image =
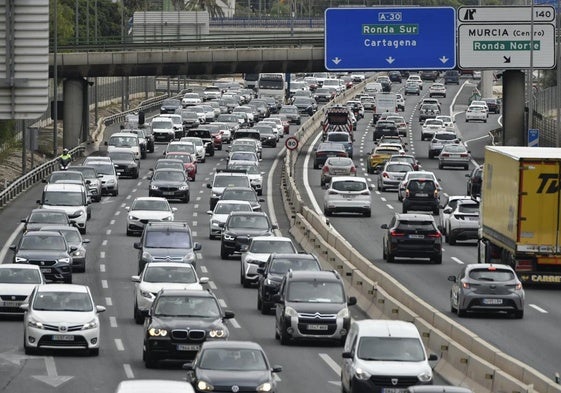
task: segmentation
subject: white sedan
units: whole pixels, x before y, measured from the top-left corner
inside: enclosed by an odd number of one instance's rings
[[[24,311],[19,307],[26,302],[36,285],[44,284],[45,281],[38,265],[19,264],[0,264],[0,300],[0,315],[20,315]]]
[[[135,290],[134,319],[137,324],[142,324],[151,306],[159,291],[163,289],[186,289],[199,290],[203,289],[202,284],[208,283],[208,277],[198,277],[193,265],[188,263],[166,262],[152,262],[147,264],[140,276],[132,276],[131,279],[135,284]]]
[[[101,334],[98,314],[105,311],[105,307],[95,305],[89,287],[84,285],[68,284],[43,284],[36,287],[28,302],[20,307],[25,311],[23,325],[24,348],[25,354],[30,355],[42,348],[73,350],[80,349],[85,350],[91,355],[96,357],[99,353]]]
[[[471,104],[466,111],[465,116],[465,121],[468,122],[476,120],[479,121],[487,122],[488,114],[488,112],[485,106],[481,105],[477,105]]]
[[[444,124],[444,123],[441,119],[432,118],[426,119],[421,128],[422,129],[421,136],[421,141],[426,139],[431,140],[437,132],[441,132],[446,130]]]
[[[437,121],[438,120],[442,120],[443,122],[444,128],[445,126],[446,131],[450,131],[455,132],[455,121],[451,116],[445,115],[440,115],[436,116]]]
[[[145,224],[151,221],[174,221],[174,212],[178,209],[170,206],[167,199],[159,197],[138,197],[133,201],[132,205],[125,208],[128,212],[127,217],[127,224],[126,233],[128,237],[136,233],[141,234],[144,229]]]
[[[440,83],[433,83],[429,88],[429,97],[435,97],[437,96],[446,97],[446,88],[444,84]]]

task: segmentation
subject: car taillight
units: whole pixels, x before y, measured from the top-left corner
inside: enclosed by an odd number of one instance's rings
[[[327,166],[323,166],[322,171],[325,173],[329,172],[329,167]]]
[[[383,172],[382,175],[382,177],[386,178],[390,178],[389,174],[387,172]]]
[[[461,282],[462,284],[462,288],[467,289],[471,288],[470,287],[469,283],[463,281]]]
[[[396,237],[400,237],[405,236],[405,233],[397,231],[398,230],[391,230],[390,233],[391,236]]]
[[[338,154],[337,152],[337,156],[340,157],[347,157],[347,153],[343,152],[339,152]]]
[[[522,290],[522,283],[517,283],[515,287],[516,290]]]
[[[361,191],[360,195],[370,195],[370,191],[367,190],[362,192]]]
[[[408,197],[409,197],[410,193],[410,192],[407,188],[405,191],[405,196]]]
[[[533,264],[532,260],[518,260],[516,263],[515,270],[518,271],[532,271],[533,269]]]
[[[432,238],[441,238],[442,236],[440,232],[437,232],[433,233],[427,234],[427,237]]]
[[[463,153],[459,155],[462,157],[468,157],[468,154]]]
[[[354,166],[352,166],[350,170],[351,173],[356,173],[356,167]]]
[[[449,157],[449,154],[447,153],[441,153],[440,155],[443,157]]]
[[[339,193],[337,191],[331,190],[327,193],[330,195],[338,195]]]
[[[434,193],[434,198],[438,198],[438,190],[435,190]]]

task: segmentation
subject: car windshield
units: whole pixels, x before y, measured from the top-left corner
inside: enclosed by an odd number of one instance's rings
[[[215,208],[214,213],[215,214],[228,214],[234,211],[252,211],[252,209],[250,205],[243,203],[218,203]]]
[[[162,102],[162,106],[179,106],[181,105],[179,100],[173,99],[167,99]]]
[[[62,233],[68,244],[80,244],[82,241],[81,235],[79,233],[77,229],[70,229],[66,230],[57,230]]]
[[[138,138],[134,137],[115,136],[110,138],[109,143],[108,141],[109,146],[122,147],[132,147],[138,144]]]
[[[252,188],[247,190],[225,190],[222,196],[223,201],[224,200],[236,200],[253,202],[257,201],[257,197],[255,191],[254,192]]]
[[[84,312],[88,312],[93,310],[93,305],[90,297],[87,293],[77,292],[63,292],[65,291],[58,292],[54,291],[50,292],[42,291],[36,294],[33,301],[33,309],[39,311],[61,311]]]
[[[279,113],[296,114],[298,113],[298,109],[295,107],[284,107],[280,109]]]
[[[329,303],[344,303],[345,301],[343,286],[340,282],[322,282],[314,280],[312,281],[294,281],[289,284],[287,299],[290,302],[306,302]]]
[[[320,269],[317,262],[313,259],[302,259],[274,258],[271,265],[269,269],[269,273],[284,275],[286,273],[290,270],[299,271],[319,271]]]
[[[75,167],[70,168],[73,170],[80,171],[85,179],[92,179],[97,178],[97,174],[95,170],[96,169],[91,168],[83,167],[79,169],[75,169],[77,168]]]
[[[143,281],[153,283],[197,283],[197,278],[193,269],[190,265],[180,267],[162,266],[151,264],[149,264],[144,272]]]
[[[230,159],[230,160],[235,161],[237,160],[242,161],[256,161],[257,159],[255,153],[249,152],[238,151],[231,154]]]
[[[78,192],[73,192],[47,191],[43,191],[43,204],[51,206],[79,206],[84,205],[83,193]]]
[[[515,276],[513,272],[509,270],[503,269],[487,268],[483,269],[474,269],[469,272],[469,277],[475,280],[484,281],[488,281],[501,282],[514,280]]]
[[[184,152],[191,153],[195,154],[196,150],[195,145],[192,143],[180,143],[176,144],[169,144],[167,150],[167,152]]]
[[[110,158],[115,161],[134,161],[134,155],[133,153],[125,152],[112,152],[108,154]]]
[[[171,120],[167,121],[165,121],[153,120],[151,124],[153,130],[154,129],[169,129],[173,128],[173,123]]]
[[[169,205],[166,200],[147,200],[144,199],[140,200],[136,200],[133,204],[131,210],[140,210],[161,211],[170,211]]]
[[[181,249],[192,248],[192,242],[191,237],[189,232],[185,231],[179,231],[167,230],[157,231],[147,231],[146,234],[145,247],[150,248],[174,248]]]
[[[463,203],[459,205],[458,210],[459,213],[479,213],[479,205],[474,203],[468,203],[470,204]]]
[[[248,186],[248,180],[246,176],[216,176],[214,182],[213,187],[223,187],[244,186]]]
[[[425,360],[425,354],[421,343],[418,338],[399,337],[361,337],[357,349],[357,357],[363,360],[378,361],[419,362]]]
[[[40,270],[32,269],[28,269],[20,268],[14,267],[16,268],[8,268],[0,269],[0,283],[5,284],[40,284],[42,283]]]
[[[168,168],[175,169],[183,169],[183,162],[163,161],[158,161],[156,164],[155,169],[164,169]],[[178,156],[172,158],[174,159],[180,159],[179,154]]]
[[[349,134],[345,133],[329,133],[327,137],[327,140],[333,142],[350,142],[350,138]]]
[[[442,120],[434,119],[427,119],[424,124],[430,126],[443,126],[443,122]]]
[[[231,215],[227,225],[231,228],[235,228],[252,229],[265,230],[270,228],[269,222],[266,216],[260,215],[254,215],[250,216],[244,215]]]
[[[282,241],[271,239],[269,240],[256,240],[252,242],[250,247],[249,252],[254,253],[292,253],[296,252],[292,242],[286,241]]]
[[[466,150],[463,146],[459,145],[448,145],[442,150],[446,152],[459,153],[465,153],[466,151]]]
[[[210,136],[210,132],[209,130],[205,130],[201,129],[203,130],[190,130],[189,133],[189,137],[195,137],[203,139],[208,139],[212,136]]]
[[[152,180],[157,181],[181,182],[185,181],[185,176],[183,172],[177,171],[156,171],[153,176]]]
[[[62,235],[58,236],[48,235],[35,235],[31,236],[23,236],[19,249],[22,250],[38,250],[61,251],[65,251],[67,247]]]
[[[45,211],[46,212],[32,212],[28,220],[29,223],[51,223],[64,224],[68,224],[68,220],[66,214],[49,212]]]
[[[63,173],[53,173],[50,178],[49,181],[50,183],[54,183],[67,181],[69,180],[74,181],[78,181],[82,182],[83,181],[83,177],[82,175],[78,173],[65,172]]]
[[[233,166],[228,166],[228,169],[237,170],[245,170],[247,174],[260,174],[259,167],[258,169],[257,165],[231,165]]]
[[[329,166],[335,166],[340,167],[350,166],[354,165],[352,159],[343,157],[331,157],[327,159],[325,164]]]
[[[199,367],[202,369],[229,371],[262,371],[267,370],[267,364],[263,354],[260,350],[254,349],[247,349],[229,348],[225,349],[217,348],[210,348],[205,350],[201,355],[199,363]]]
[[[113,165],[112,164],[98,163],[91,163],[92,166],[95,166],[95,168],[99,174],[106,175],[115,175],[115,170]]]
[[[433,193],[435,189],[435,185],[432,181],[420,180],[413,180],[408,183],[408,188],[410,191],[423,192],[428,192]]]
[[[361,181],[347,180],[341,181],[337,180],[333,180],[331,188],[338,191],[353,192],[363,191],[367,189],[366,183]]]
[[[195,161],[191,154],[169,154],[165,156],[171,159],[176,159],[180,160],[184,163],[190,163]]]
[[[154,316],[205,318],[219,318],[221,314],[216,300],[212,297],[190,296],[178,295],[180,296],[160,296],[157,301],[154,311]]]
[[[395,162],[393,161],[400,162],[405,162],[414,164],[415,160],[413,157],[404,156],[392,156],[390,159],[390,161]]]

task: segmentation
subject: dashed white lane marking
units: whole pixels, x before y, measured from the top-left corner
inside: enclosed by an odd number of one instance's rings
[[[395,209],[394,208],[391,204],[386,204],[387,207],[391,210]]]
[[[134,379],[134,377],[135,377],[130,364],[123,364],[124,371],[127,378],[130,379]]]
[[[208,272],[208,268],[207,270],[206,266],[200,266],[200,269],[203,274],[207,274]]]
[[[111,297],[107,297],[105,298],[106,304],[107,306],[111,306],[113,305]]]
[[[233,318],[229,320],[231,324],[234,328],[239,329],[241,328],[241,326],[237,321],[235,318]]]
[[[117,216],[119,216],[121,212],[122,211],[116,211],[114,215]]]
[[[197,217],[198,215],[198,213],[197,212],[193,212],[192,215],[193,217]]]
[[[105,264],[100,264],[99,268],[102,273],[106,271],[106,267]]]
[[[142,183],[140,180],[137,184],[137,186],[141,186],[142,184]]]
[[[200,190],[199,193],[202,194],[206,191],[204,190]]]
[[[129,200],[130,198],[131,200],[131,195],[129,195],[131,194],[127,195],[125,199]]]
[[[106,289],[108,288],[108,284],[107,280],[101,280],[102,288]]]
[[[102,246],[107,246],[108,242],[108,240],[103,240],[102,242]]]
[[[331,358],[328,354],[324,353],[318,353],[319,357],[338,375],[340,375],[341,369],[341,368],[338,363]]]
[[[122,340],[118,338],[117,338],[113,341],[115,341],[115,344],[118,351],[124,351],[124,346]]]
[[[192,221],[192,226],[197,226],[198,224],[198,222],[196,221]]]
[[[110,326],[113,328],[117,328],[118,326],[117,322],[116,317],[112,316],[109,317]]]
[[[215,281],[209,281],[208,284],[210,288],[210,289],[215,290],[217,289],[217,287],[215,283],[213,282]]]
[[[110,235],[111,233],[111,229],[107,229],[109,230],[106,230],[106,235]]]
[[[110,225],[114,225],[115,224],[115,220],[113,219],[114,220],[110,220]]]
[[[220,299],[222,298],[218,299],[218,301],[221,306],[221,307],[226,308],[227,306],[226,302],[222,299]]]
[[[196,197],[196,201],[200,201],[201,199],[200,195],[199,197]]]
[[[539,312],[542,313],[548,313],[548,311],[534,304],[529,304],[529,306],[533,308]]]
[[[381,201],[385,202],[388,200],[384,197],[379,198],[381,199]]]
[[[462,264],[462,265],[465,263],[456,257],[451,257],[452,260],[458,264]]]
[[[100,251],[100,257],[101,259],[105,258],[106,254],[104,251]]]
[[[197,231],[192,231],[192,235],[193,237],[197,237],[198,236]]]
[[[122,203],[121,206],[122,208],[126,207],[126,203]]]
[[[135,189],[134,187],[132,190],[132,193],[136,193],[137,191],[136,187]]]
[[[199,204],[194,204],[194,209],[198,209],[199,208]]]

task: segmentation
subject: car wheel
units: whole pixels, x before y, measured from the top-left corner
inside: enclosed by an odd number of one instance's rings
[[[84,273],[86,272],[86,266],[85,261],[83,266],[78,266],[76,270],[77,272]]]
[[[440,163],[439,162],[438,169],[443,169],[443,165]]]
[[[432,212],[434,216],[435,215],[439,215],[439,208],[437,207],[435,208],[434,208]]]
[[[389,253],[388,252],[386,256],[387,258],[387,262],[389,263],[393,263],[395,260],[395,258],[393,254]]]
[[[190,199],[190,195],[188,192],[183,199],[184,204],[185,203],[189,203]]]
[[[431,262],[435,264],[442,264],[442,255],[438,255],[436,256],[432,258],[431,257]]]
[[[206,162],[206,157],[202,159],[201,160],[201,161],[199,162],[204,163]]]
[[[112,195],[116,197],[117,195],[118,197],[118,190],[116,190],[112,192]]]
[[[383,260],[387,260],[387,255],[385,246],[382,246],[382,248],[383,256],[382,254]]]
[[[524,315],[524,310],[516,310],[514,313],[514,318],[518,319],[522,319]]]
[[[465,317],[467,313],[466,309],[461,309],[460,306],[460,302],[458,298],[458,304],[456,312],[457,312],[458,317]]]
[[[257,191],[257,195],[260,196],[264,195],[263,194],[262,188],[261,190]]]
[[[196,176],[193,176],[191,179],[192,183],[193,182],[196,180]]]
[[[147,158],[147,154],[146,151],[145,151],[141,153],[141,159],[145,159]]]
[[[263,306],[262,299],[258,294],[257,299],[257,309],[261,311],[263,310]],[[263,315],[263,312],[262,313]]]
[[[243,287],[246,288],[250,288],[250,286],[251,286],[249,281],[242,275],[240,277],[240,281]]]
[[[83,226],[85,227],[79,229],[79,231],[82,235],[86,234],[86,226]]]
[[[64,283],[71,284],[72,282],[72,277],[71,275],[69,276],[64,278],[63,281]]]
[[[329,217],[332,214],[330,210],[326,208],[324,208],[324,215]]]
[[[468,170],[469,169],[469,165],[465,165],[467,166],[464,166],[464,170]]]
[[[150,153],[154,153],[154,146],[152,146],[149,151]]]
[[[147,352],[145,352],[144,357],[145,367],[149,369],[152,369],[157,367],[158,363],[157,359],[151,353]]]
[[[433,159],[434,157],[434,156],[433,152],[429,151],[428,156],[429,159]]]
[[[363,212],[365,213],[363,213],[365,217],[371,217],[371,210],[369,209],[365,211]]]
[[[466,118],[465,121],[467,123],[470,121]]]
[[[456,313],[457,311],[456,307],[454,307],[453,302],[452,293],[450,293],[450,310],[452,313]]]
[[[454,235],[448,231],[448,235],[446,237],[447,243],[451,245],[455,245],[456,243],[456,239]]]
[[[126,231],[126,236],[132,236],[133,234],[133,232],[128,229]]]
[[[289,345],[290,341],[290,338],[287,332],[286,333],[286,329],[282,329],[280,335],[280,341],[281,345]]]
[[[408,209],[404,207],[402,207],[402,213],[404,213],[404,214],[408,212]]]
[[[221,259],[228,259],[229,255],[228,251],[223,247],[221,245],[221,249],[220,256],[221,254]]]
[[[145,318],[141,311],[138,309],[137,304],[135,301],[134,308],[134,319],[136,324],[140,324],[139,325],[144,323]]]
[[[89,356],[90,356],[94,357],[99,355],[99,348],[92,348],[88,350],[88,352]]]

